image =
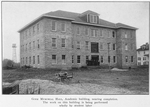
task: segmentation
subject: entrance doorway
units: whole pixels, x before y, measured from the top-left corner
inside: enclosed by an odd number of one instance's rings
[[[91,55],[91,60],[88,60],[87,65],[90,66],[99,66],[100,62],[99,64],[99,55]]]

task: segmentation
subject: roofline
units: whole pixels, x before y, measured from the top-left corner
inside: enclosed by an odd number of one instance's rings
[[[120,28],[124,28],[129,29],[138,30],[138,28],[134,28],[121,26],[119,27],[115,27],[119,29]],[[116,24],[116,26],[117,26],[117,25]]]
[[[44,16],[42,15],[40,16],[29,23],[23,27],[19,30],[17,31],[20,32],[27,27],[38,20]]]
[[[43,16],[52,18],[56,18],[69,20],[74,20],[76,19],[70,18],[61,17],[48,15],[43,15]]]
[[[113,27],[101,25],[96,24],[86,23],[82,22],[72,21],[72,23],[82,24],[87,25],[96,26],[101,27],[114,28],[115,29],[117,27]]]
[[[29,23],[23,27],[19,30],[18,31],[19,33],[27,27],[29,26],[38,20],[44,17],[57,18],[61,19],[70,20],[72,21],[72,23],[82,24],[87,25],[96,26],[110,28],[116,29],[123,28],[124,28],[136,30],[139,28],[135,28],[125,27],[123,26],[117,27],[117,24],[115,24],[116,27],[107,26],[103,25],[94,24],[81,22],[75,21],[75,19],[71,18],[60,17],[56,16],[46,15],[42,15],[40,16]]]
[[[37,21],[38,20],[44,17],[56,18],[68,20],[74,20],[76,19],[62,17],[53,16],[47,15],[42,15],[40,16],[29,23],[19,30],[17,31],[20,32],[30,25]]]

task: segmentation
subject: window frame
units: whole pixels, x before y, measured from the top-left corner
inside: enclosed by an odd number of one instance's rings
[[[113,43],[113,50],[116,50],[116,45],[117,44]]]
[[[113,62],[116,63],[116,56],[113,56]]]
[[[57,22],[53,20],[51,23],[52,25],[51,29],[52,31],[56,31],[57,29]],[[53,23],[55,23],[54,26],[54,30],[53,27]]]
[[[61,47],[64,48],[66,47],[66,38],[61,38]],[[63,41],[63,40],[65,40]],[[64,42],[64,43],[63,42]]]
[[[40,49],[40,40],[38,38],[37,43],[37,48]]]
[[[80,35],[80,27],[77,27],[77,35]]]
[[[35,56],[33,56],[33,64],[35,64]]]
[[[126,31],[124,37],[127,38],[128,38],[127,32]]]
[[[88,50],[89,50],[89,41],[85,41],[85,49]]]
[[[63,22],[61,24],[61,30],[62,32],[66,32],[66,24],[67,23]],[[64,27],[64,31],[63,28],[63,26]],[[64,23],[64,26],[63,25]]]
[[[52,55],[52,64],[57,64],[57,55]],[[53,56],[55,56],[55,59],[53,59],[54,57]],[[55,61],[54,60],[55,60]],[[54,61],[54,62],[53,62]]]
[[[104,63],[104,56],[101,56],[101,63]]]
[[[62,64],[66,64],[66,55],[62,55]]]
[[[40,64],[40,57],[41,56],[37,55],[37,64]]]
[[[77,63],[80,64],[81,64],[81,56],[79,55],[77,55]]]
[[[125,47],[126,52],[128,49],[128,44],[126,42]]]
[[[77,47],[76,47],[79,51],[81,49],[81,45],[80,41],[75,42],[77,43]]]
[[[52,38],[52,45],[51,43],[52,48],[57,48],[57,38]],[[55,40],[55,44],[54,41],[53,40]]]
[[[128,60],[128,56],[125,56],[125,61],[127,64]]]
[[[131,56],[131,61],[133,64],[134,60],[134,56]]]

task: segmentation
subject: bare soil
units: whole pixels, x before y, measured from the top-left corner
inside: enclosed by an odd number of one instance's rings
[[[55,73],[61,72],[59,71],[61,70],[54,70],[50,69],[45,70],[41,69],[32,69],[24,70],[26,69],[8,70],[3,70],[2,75],[3,73],[3,82],[13,82],[17,80],[20,80],[20,94],[26,94],[27,89],[27,87],[29,91],[33,91],[34,89],[35,93],[33,94],[38,94],[38,90],[40,87],[40,94],[62,95],[108,95],[106,94],[113,95],[142,95],[148,95],[149,93],[149,73],[148,68],[136,68],[138,69],[133,69],[126,71],[111,71],[111,72],[107,69],[85,69],[71,70],[67,71],[70,74],[74,73],[73,74],[73,79],[69,81],[70,80],[67,80],[63,82],[59,82],[55,77]],[[65,71],[61,71],[63,72],[65,72]]]

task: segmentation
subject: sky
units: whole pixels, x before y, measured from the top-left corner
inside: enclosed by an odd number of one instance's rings
[[[13,54],[12,45],[14,42],[17,46],[16,50],[17,56],[17,62],[21,61],[20,60],[20,43],[19,39],[20,39],[18,31],[20,29],[30,22],[38,17],[43,14],[51,11],[62,10],[72,12],[81,13],[86,11],[89,10],[96,12],[100,14],[99,18],[115,23],[119,23],[118,22],[122,23],[138,28],[136,32],[136,38],[137,48],[149,41],[149,3],[147,2],[2,2],[2,43],[3,59],[7,58],[8,59],[12,59],[12,52]]]

